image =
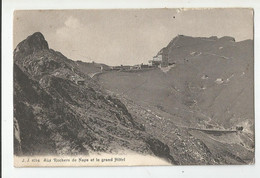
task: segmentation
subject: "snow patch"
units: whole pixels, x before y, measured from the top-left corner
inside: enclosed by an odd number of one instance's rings
[[[229,82],[230,80],[234,75],[233,73],[229,78],[226,79],[226,82]]]
[[[243,132],[250,133],[248,134],[253,134],[253,128],[252,130],[253,126],[253,125],[252,121],[248,120],[250,119],[244,118],[240,120],[244,120],[242,122],[238,123],[238,126],[243,126]]]
[[[205,90],[208,89],[204,86],[203,85],[201,89],[203,90]]]
[[[200,78],[204,80],[209,78],[208,77],[207,75],[206,75],[204,75]]]
[[[216,84],[222,84],[224,82],[222,78],[217,78],[215,81]]]
[[[189,55],[195,56],[199,56],[203,53],[199,52],[193,51],[189,53],[191,54]]]

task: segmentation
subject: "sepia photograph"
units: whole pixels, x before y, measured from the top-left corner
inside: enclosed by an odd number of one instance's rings
[[[254,102],[254,10],[250,8],[149,8],[145,9],[105,9],[43,10],[14,10],[13,18],[13,141],[14,167],[111,166],[216,165],[250,165],[255,163],[255,125]]]

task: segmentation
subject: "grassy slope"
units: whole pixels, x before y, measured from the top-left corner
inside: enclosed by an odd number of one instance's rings
[[[169,72],[165,73],[158,69],[147,71],[133,73],[123,72],[110,72],[99,76],[99,81],[103,87],[113,92],[130,99],[144,107],[156,112],[160,115],[171,120],[176,126],[206,128],[204,127],[223,128],[230,129],[242,125],[245,131],[239,135],[239,139],[236,139],[236,150],[244,149],[249,159],[252,159],[253,152],[246,149],[254,150],[253,131],[254,116],[253,107],[253,45],[252,41],[235,42],[230,38],[226,37],[215,41],[206,41],[205,39],[186,37],[180,37],[183,39],[175,40],[175,45],[169,45],[167,49],[169,60],[176,61],[176,66],[172,68]],[[195,134],[211,146],[214,143],[222,142],[221,140],[215,141],[206,135]],[[218,84],[214,81],[219,78],[223,79],[223,84]],[[207,75],[208,79],[202,80],[202,75]],[[226,140],[223,144],[228,144]],[[196,131],[193,131],[194,135]],[[209,147],[214,148],[214,146]]]

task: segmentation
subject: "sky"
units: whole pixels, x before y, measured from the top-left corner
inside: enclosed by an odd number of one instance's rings
[[[73,60],[79,60],[89,62],[93,61],[110,65],[131,65],[143,63],[147,63],[153,57],[175,37],[179,34],[184,35],[197,37],[224,36],[232,36],[238,41],[249,39],[253,39],[253,11],[249,9],[165,9],[146,9],[88,10],[22,10],[14,12],[14,36],[13,41],[14,47],[28,36],[36,32],[41,32],[44,36],[51,48],[62,53],[67,57]]]

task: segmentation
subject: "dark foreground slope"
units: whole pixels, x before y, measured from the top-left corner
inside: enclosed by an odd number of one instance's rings
[[[154,155],[165,159],[174,164],[178,164],[169,153],[168,146],[152,136],[146,133],[144,127],[133,118],[123,103],[119,100],[109,95],[100,89],[99,85],[85,74],[81,72],[74,61],[68,59],[60,53],[48,48],[48,44],[41,33],[35,33],[19,44],[14,51],[14,155],[70,155],[87,154],[97,152],[117,153],[126,150],[130,150],[138,153]],[[85,83],[82,85],[75,84],[77,79],[84,79]]]
[[[253,162],[254,154],[254,136],[253,83],[253,40],[248,40],[236,43],[232,37],[215,38],[217,37],[205,38],[196,38],[184,36],[176,36],[169,44],[158,53],[167,56],[169,61],[176,64],[167,69],[156,69],[147,71],[131,72],[115,72],[105,73],[99,76],[99,83],[104,87],[120,97],[132,115],[141,115],[146,118],[139,121],[144,122],[148,133],[150,128],[152,133],[170,146],[172,156],[181,152],[175,148],[183,148],[183,152],[192,160],[199,159],[191,153],[195,149],[189,149],[193,145],[192,137],[200,140],[213,155],[231,163],[236,163]],[[242,127],[243,131],[233,132],[219,132],[215,133],[214,130],[224,130],[236,131],[236,127]],[[212,132],[201,131],[209,128]],[[138,108],[134,107],[137,104],[141,106]],[[179,160],[185,160],[182,156]],[[180,132],[175,131],[176,127]],[[203,155],[201,158],[206,159]]]

